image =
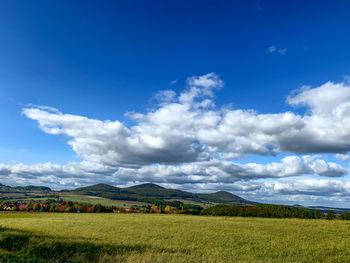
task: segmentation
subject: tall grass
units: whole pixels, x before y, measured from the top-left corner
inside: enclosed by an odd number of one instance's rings
[[[346,221],[337,221],[289,219],[233,218],[178,215],[142,214],[69,214],[47,213],[0,213],[0,262],[350,262],[350,223]]]

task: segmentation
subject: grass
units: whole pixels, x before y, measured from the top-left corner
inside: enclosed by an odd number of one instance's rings
[[[63,194],[65,195],[60,195],[60,198],[66,201],[70,201],[83,203],[92,204],[98,204],[98,203],[104,206],[109,206],[124,207],[126,208],[134,206],[144,206],[149,204],[147,203],[135,201],[121,200],[113,200],[94,196],[78,195],[71,195]],[[11,199],[12,200],[20,201],[23,200],[27,200],[42,201],[55,197],[47,197],[33,198],[26,196],[28,197],[19,197]]]
[[[289,219],[234,218],[177,215],[141,214],[81,214],[0,212],[0,262],[180,262],[350,262],[350,223],[346,221],[337,221]]]
[[[87,203],[92,204],[96,204],[100,203],[101,205],[108,206],[127,207],[136,206],[140,206],[149,205],[146,203],[134,201],[120,200],[114,200],[93,196],[73,195],[61,195],[60,197],[61,199],[69,201]]]

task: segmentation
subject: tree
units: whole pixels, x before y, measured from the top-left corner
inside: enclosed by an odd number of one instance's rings
[[[322,217],[321,213],[319,209],[318,208],[315,212],[315,217],[316,219],[320,219]]]
[[[93,212],[98,213],[105,212],[105,210],[106,210],[104,206],[103,206],[99,203],[93,206]]]
[[[65,212],[73,212],[74,208],[73,210],[73,207],[68,206],[65,210]]]
[[[33,206],[33,211],[39,211],[41,206],[41,204],[39,203],[35,203]]]
[[[165,214],[166,213],[170,213],[171,209],[171,208],[168,204],[164,209]]]
[[[161,213],[161,209],[157,206],[156,205],[152,205],[150,211],[150,213]]]
[[[51,204],[49,210],[51,212],[55,212],[56,210],[56,206],[53,204]]]
[[[6,204],[6,201],[3,201],[0,205],[0,210],[3,210],[3,208]]]
[[[79,205],[77,209],[78,211],[82,212],[86,212],[86,209],[87,207],[83,205]]]
[[[336,218],[335,212],[333,210],[329,210],[326,217],[327,220],[332,220]]]
[[[344,211],[342,215],[341,216],[342,219],[345,220],[350,220],[350,215],[348,211]]]

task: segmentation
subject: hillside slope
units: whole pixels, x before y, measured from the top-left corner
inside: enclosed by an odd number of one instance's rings
[[[228,192],[224,191],[219,191],[215,193],[203,194],[197,194],[198,197],[202,200],[211,202],[216,203],[234,204],[232,203],[240,204],[247,204],[252,203],[238,196]]]
[[[48,187],[42,186],[31,186],[33,185],[25,186],[19,186],[13,187],[1,184],[0,185],[0,193],[15,193],[34,192],[47,192],[52,190]]]
[[[152,183],[147,183],[124,188],[120,188],[104,184],[99,184],[75,189],[68,192],[84,195],[93,195],[111,199],[122,200],[130,200],[148,202],[165,201],[184,200],[202,203],[225,204],[251,204],[253,203],[229,192],[219,191],[215,193],[203,194],[192,193],[175,189],[168,189]]]

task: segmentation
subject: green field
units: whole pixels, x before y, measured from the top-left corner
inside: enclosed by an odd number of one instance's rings
[[[350,262],[350,223],[346,221],[307,220],[295,219],[272,219],[231,217],[233,218],[180,215],[148,214],[89,214],[2,212],[0,216],[0,262]]]
[[[95,196],[82,195],[60,194],[58,195],[62,200],[82,203],[93,204],[100,204],[104,206],[109,206],[124,207],[126,208],[134,206],[145,206],[149,205],[148,203],[135,201],[121,200],[113,200]],[[14,200],[18,201],[25,200],[44,201],[51,198],[55,198],[53,197],[39,197],[39,198],[27,196],[15,196],[15,195],[9,200]]]
[[[113,200],[94,196],[74,195],[61,195],[60,198],[64,200],[76,202],[94,204],[99,204],[106,206],[129,207],[134,206],[144,206],[149,204],[147,203],[134,201],[120,200]]]

